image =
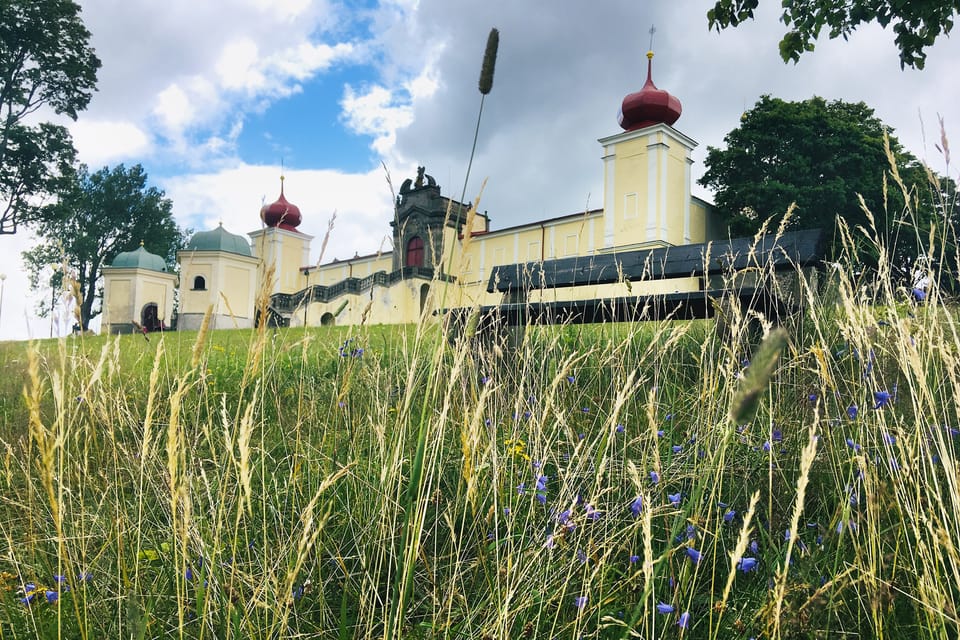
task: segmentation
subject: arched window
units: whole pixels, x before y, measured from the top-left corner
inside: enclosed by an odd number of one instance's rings
[[[405,266],[410,267],[420,267],[424,266],[424,242],[420,237],[416,236],[409,240],[407,245]]]
[[[205,283],[205,278],[199,275],[194,278],[193,285],[193,290],[206,290]]]

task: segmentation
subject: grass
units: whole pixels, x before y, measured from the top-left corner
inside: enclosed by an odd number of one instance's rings
[[[887,275],[859,284],[841,267],[823,285],[807,287],[808,309],[786,333],[771,330],[759,348],[742,318],[722,335],[708,322],[672,322],[531,329],[518,353],[484,354],[469,343],[449,346],[436,325],[176,333],[0,344],[0,535],[0,638],[327,638],[541,638],[956,637],[960,571],[960,494],[957,463],[960,346],[955,309],[936,297],[914,307]]]

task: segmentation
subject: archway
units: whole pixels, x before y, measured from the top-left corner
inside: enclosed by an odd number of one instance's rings
[[[157,303],[149,303],[144,306],[141,312],[141,326],[147,331],[159,331],[162,327],[161,320],[158,313],[158,307]]]

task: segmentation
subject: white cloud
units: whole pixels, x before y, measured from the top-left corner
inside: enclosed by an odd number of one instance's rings
[[[298,230],[315,237],[311,262],[319,260],[320,243],[333,212],[338,214],[324,261],[352,257],[355,252],[372,253],[385,246],[393,211],[391,192],[381,169],[359,174],[352,174],[334,170],[294,170],[286,169],[284,191],[288,200],[299,207],[304,219]],[[163,181],[162,185],[174,204],[174,213],[181,225],[200,230],[213,228],[221,221],[230,233],[245,234],[260,227],[259,211],[262,204],[272,202],[280,195],[279,166],[239,164],[214,172],[182,176]]]
[[[177,131],[183,128],[191,122],[195,115],[195,111],[187,94],[177,83],[170,85],[157,95],[154,113],[160,120],[165,129],[172,131]]]
[[[121,121],[113,121],[93,120],[82,117],[69,126],[76,147],[79,151],[79,160],[94,168],[124,159],[141,157],[150,153],[152,149],[152,141],[148,133],[134,123]]]
[[[413,122],[413,109],[409,102],[404,100],[394,92],[380,85],[373,85],[358,93],[352,86],[346,85],[341,103],[345,124],[356,133],[374,136],[372,146],[381,156],[386,155],[391,151],[396,141],[396,133],[398,129],[408,126]]]

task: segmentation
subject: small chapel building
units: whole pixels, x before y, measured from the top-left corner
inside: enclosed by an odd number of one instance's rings
[[[223,227],[195,234],[178,257],[180,267],[178,329],[195,329],[212,306],[211,328],[250,327],[262,321],[279,326],[381,324],[411,323],[431,317],[442,301],[446,307],[495,304],[499,301],[485,290],[493,266],[702,242],[722,236],[710,204],[691,194],[692,151],[698,143],[673,127],[683,110],[677,97],[656,87],[652,79],[652,52],[648,52],[647,80],[641,89],[624,97],[618,119],[621,131],[600,139],[603,174],[603,207],[501,229],[491,229],[489,217],[443,195],[440,186],[421,166],[416,177],[403,182],[396,199],[392,224],[392,251],[314,265],[309,262],[313,237],[297,230],[303,218],[298,207],[287,200],[282,176],[279,199],[260,210],[261,227],[245,237],[229,233]],[[136,287],[118,288],[120,280],[108,269],[105,273],[105,324],[108,331],[123,331],[130,326],[126,316],[143,317],[144,305],[155,304],[166,313],[171,305],[128,296]],[[549,292],[546,296],[573,299],[626,294],[625,284]],[[650,293],[693,289],[699,284],[681,279],[639,284]],[[265,317],[257,318],[256,297],[264,287],[270,299]]]

